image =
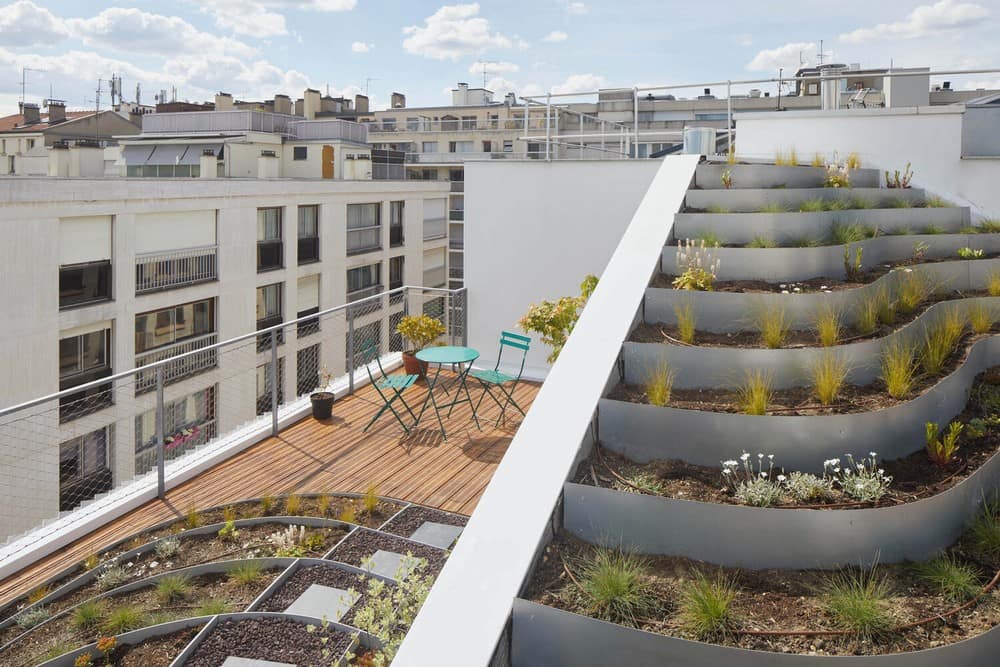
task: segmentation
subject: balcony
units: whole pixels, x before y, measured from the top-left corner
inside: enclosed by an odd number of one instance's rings
[[[272,270],[282,269],[283,265],[283,242],[280,240],[272,240],[268,241],[258,241],[257,246],[257,269],[258,273]]]
[[[319,261],[319,237],[300,237],[298,240],[298,264],[301,265]]]
[[[464,210],[449,210],[449,221],[464,221]]]
[[[465,189],[464,188],[464,181],[450,181],[450,191],[453,193],[464,193]]]
[[[136,295],[161,290],[186,286],[217,279],[217,257],[218,247],[214,245],[165,252],[140,254],[136,256]]]
[[[370,226],[350,229],[347,230],[347,254],[351,255],[364,253],[379,250],[381,249],[381,225]]]
[[[423,241],[429,241],[447,237],[447,220],[443,218],[424,219],[423,226]]]
[[[181,355],[187,355],[162,366],[164,384],[170,384],[213,368],[217,366],[217,350],[213,347],[218,341],[218,335],[213,333],[159,348],[137,355],[135,361],[135,368],[140,369],[153,363]],[[157,381],[157,370],[141,371],[136,374],[136,396],[155,389]]]

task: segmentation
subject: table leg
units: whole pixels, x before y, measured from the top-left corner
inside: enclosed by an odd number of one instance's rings
[[[476,423],[478,429],[481,430],[476,411],[476,407],[467,386],[467,378],[472,366],[471,362],[460,366],[461,370],[458,376],[457,381],[456,396],[449,409],[449,418],[455,405],[461,402],[468,402],[472,411],[472,416]],[[466,399],[459,399],[463,389],[467,397]]]
[[[426,409],[429,400],[433,406],[435,414],[437,418],[442,435],[445,441],[447,437],[443,422],[440,416],[440,411],[435,399],[433,389],[437,384],[441,369],[441,364],[438,364],[436,372],[433,381],[429,377],[427,378],[428,394],[424,401],[420,412],[414,425],[414,429],[420,421]]]

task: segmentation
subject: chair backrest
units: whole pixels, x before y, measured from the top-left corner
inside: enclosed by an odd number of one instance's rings
[[[520,350],[520,367],[517,376],[518,380],[523,372],[526,359],[526,355],[531,341],[530,337],[502,330],[500,340],[500,347],[496,366],[494,370],[499,370],[502,361],[505,348],[509,348],[512,350]],[[510,352],[516,356],[517,352]]]
[[[378,342],[374,339],[366,339],[362,341],[360,349],[362,362],[364,363],[370,381],[374,383],[375,381],[373,374],[371,365],[374,360],[377,363],[378,369],[382,376],[386,376],[382,368],[380,359]]]

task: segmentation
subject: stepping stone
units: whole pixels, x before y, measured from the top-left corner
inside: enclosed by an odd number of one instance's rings
[[[414,540],[422,542],[443,549],[449,549],[462,532],[462,527],[428,521],[425,521],[410,537]]]
[[[222,667],[296,667],[296,665],[289,663],[285,663],[240,657],[229,656],[222,664]]]
[[[395,579],[400,573],[401,567],[403,562],[407,557],[403,554],[382,550],[378,550],[372,556],[362,563],[362,569],[381,576]],[[416,563],[424,561],[424,559],[411,557],[414,562],[407,570],[411,570]]]
[[[333,622],[339,621],[350,609],[359,597],[359,593],[312,583],[285,611],[287,613],[313,617],[327,620]]]

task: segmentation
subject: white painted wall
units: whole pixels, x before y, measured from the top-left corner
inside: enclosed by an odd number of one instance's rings
[[[646,161],[514,162],[469,162],[465,164],[465,281],[469,298],[469,345],[482,352],[478,365],[491,368],[495,363],[501,330],[524,333],[515,326],[532,302],[579,294],[579,285],[587,274],[601,274],[661,163],[650,159]],[[525,372],[528,377],[544,378],[549,366],[546,359],[551,350],[534,337]],[[670,213],[664,212],[664,224],[668,223]],[[505,194],[498,197],[498,185]]]
[[[807,161],[818,151],[830,159],[836,150],[842,158],[851,152],[859,153],[864,167],[902,171],[908,161],[914,174],[913,187],[921,187],[952,202],[971,206],[975,217],[1000,217],[1000,159],[961,159],[961,139],[964,105],[912,108],[829,111],[792,111],[779,114],[736,114],[737,156],[773,159],[778,149],[786,153],[793,147],[801,160]]]

